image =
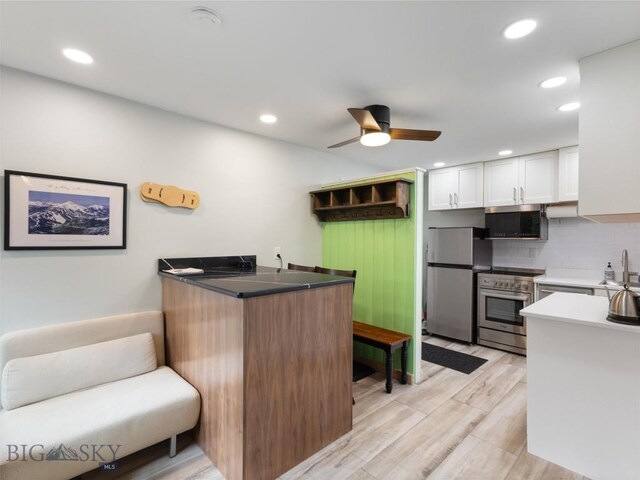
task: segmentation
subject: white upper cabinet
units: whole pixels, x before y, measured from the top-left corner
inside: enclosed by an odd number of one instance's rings
[[[640,222],[640,39],[633,42],[587,57],[580,60],[580,97],[581,105],[579,123],[580,169],[579,185],[580,191],[579,214],[598,222]]]
[[[483,206],[483,165],[481,161],[478,163],[470,164],[436,170],[429,171],[429,210],[443,210],[461,208],[474,208]]]
[[[559,149],[559,166],[558,189],[558,202],[578,201],[579,183],[579,151],[578,146],[573,146]]]
[[[542,204],[557,202],[558,183],[558,150],[519,157],[519,204]]]
[[[501,206],[525,204],[551,203],[557,201],[558,179],[558,151],[547,152],[495,161],[485,162],[485,206]]]
[[[485,162],[484,188],[485,194],[485,206],[495,206],[514,205],[518,203],[519,169],[518,157],[514,158]]]
[[[483,163],[479,163],[464,165],[457,167],[457,175],[454,173],[454,183],[457,179],[457,193],[454,197],[456,208],[475,208],[484,206],[483,199]]]
[[[453,192],[454,188],[453,175],[453,169],[449,168],[434,170],[429,171],[428,176],[428,186],[429,210],[443,210],[453,208]]]

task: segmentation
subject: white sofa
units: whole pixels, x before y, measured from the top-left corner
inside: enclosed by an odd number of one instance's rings
[[[165,365],[164,346],[164,321],[162,312],[144,312],[62,324],[7,333],[0,338],[0,396],[3,408],[0,412],[0,475],[1,479],[50,480],[71,478],[171,437],[171,454],[175,455],[175,435],[195,427],[200,414],[200,396],[196,389]]]

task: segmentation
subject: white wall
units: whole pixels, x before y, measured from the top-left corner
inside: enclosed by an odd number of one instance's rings
[[[321,260],[321,226],[311,213],[308,192],[320,184],[379,172],[376,167],[343,159],[332,155],[199,121],[110,96],[3,67],[0,74],[0,168],[127,183],[129,188],[128,225],[128,246],[126,250],[102,251],[2,251],[0,258],[0,332],[124,312],[161,308],[161,285],[156,273],[156,258],[163,257],[257,254],[259,264],[277,266],[272,257],[274,246],[281,246],[285,263],[318,264]],[[143,203],[137,190],[144,181],[173,184],[200,192],[201,206],[194,211]]]
[[[600,224],[581,218],[549,219],[549,239],[545,241],[527,241],[509,240],[493,241],[493,265],[534,268],[565,268],[604,271],[607,262],[611,262],[617,276],[621,278],[621,253],[624,248],[629,251],[630,271],[640,271],[640,223]]]

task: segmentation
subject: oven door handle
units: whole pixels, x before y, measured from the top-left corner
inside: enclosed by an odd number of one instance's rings
[[[496,293],[493,291],[484,290],[480,290],[480,295],[487,297],[491,297],[510,300],[521,300],[525,302],[532,300],[530,294],[517,294],[513,295]]]

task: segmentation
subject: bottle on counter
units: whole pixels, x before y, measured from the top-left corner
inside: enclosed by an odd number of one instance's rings
[[[609,263],[604,271],[604,279],[607,280],[611,280],[611,281],[615,280],[615,273],[611,265],[611,262],[607,262]]]

